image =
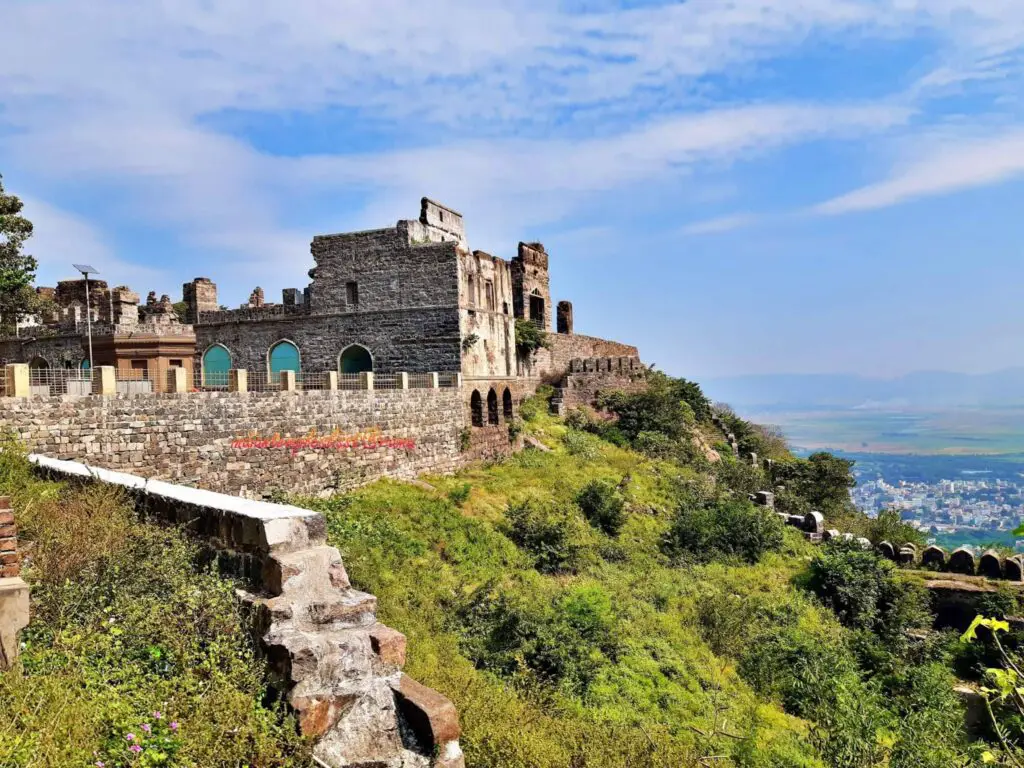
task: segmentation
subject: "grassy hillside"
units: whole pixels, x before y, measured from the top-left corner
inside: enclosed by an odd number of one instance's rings
[[[340,548],[354,583],[379,595],[382,619],[410,636],[408,673],[452,697],[461,711],[468,765],[534,768],[597,766],[970,766],[980,751],[962,732],[962,710],[952,691],[954,663],[963,656],[954,637],[937,635],[924,642],[908,642],[905,630],[929,623],[922,591],[903,582],[872,554],[836,550],[827,561],[795,531],[746,503],[746,493],[766,482],[758,472],[727,457],[712,465],[690,439],[698,431],[709,445],[717,436],[687,408],[667,420],[681,419],[685,428],[639,429],[625,418],[616,426],[576,413],[568,419],[577,429],[547,415],[541,402],[524,406],[525,429],[552,449],[549,453],[531,449],[499,463],[428,480],[434,489],[385,481],[333,500],[299,500],[326,513],[331,541]],[[844,498],[846,487],[799,480],[813,469],[794,463],[792,489],[780,502],[793,508]],[[736,429],[765,452],[787,458],[777,439],[737,425]],[[838,502],[834,515],[865,529],[871,525]],[[836,577],[851,593],[833,589]],[[630,405],[612,404],[624,415]]]

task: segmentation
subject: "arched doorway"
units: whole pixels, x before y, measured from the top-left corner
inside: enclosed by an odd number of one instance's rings
[[[344,349],[339,358],[339,369],[341,373],[356,373],[369,372],[373,371],[373,359],[371,354],[368,349],[358,344],[352,344]]]
[[[293,371],[297,372],[301,370],[301,365],[299,349],[295,344],[287,340],[283,340],[272,346],[269,352],[269,367],[271,376],[275,377],[283,371]]]
[[[503,414],[505,422],[510,422],[514,419],[513,400],[511,393],[507,386],[504,390],[502,397],[503,409]]]
[[[478,390],[474,390],[472,394],[470,403],[471,407],[471,422],[473,427],[481,427],[484,425],[483,412],[483,405],[481,396]]]
[[[202,358],[202,381],[204,386],[227,386],[230,368],[232,364],[230,352],[227,348],[219,344],[215,344],[206,350]]]
[[[31,360],[29,364],[30,384],[39,384],[46,383],[48,372],[50,368],[49,362],[39,356]]]
[[[488,422],[491,425],[499,425],[498,396],[493,388],[489,390],[487,398]]]

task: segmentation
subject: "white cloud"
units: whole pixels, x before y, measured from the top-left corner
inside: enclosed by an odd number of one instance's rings
[[[748,227],[761,221],[761,217],[750,214],[733,214],[697,222],[684,226],[681,231],[685,235],[695,236],[699,235],[718,234]]]
[[[813,209],[816,214],[835,215],[882,208],[913,200],[1002,182],[1024,174],[1024,129],[989,139],[950,143],[937,149],[880,183],[869,185],[820,204]]]
[[[79,277],[72,264],[86,264],[96,267],[100,274],[100,279],[111,279],[117,284],[128,282],[154,283],[166,276],[161,271],[147,266],[126,262],[118,258],[114,250],[101,233],[85,219],[36,199],[22,196],[24,206],[23,213],[34,225],[34,235],[27,241],[25,250],[38,260],[37,285],[54,285],[57,281]]]
[[[471,215],[472,239],[486,249],[578,211],[599,195],[613,196],[712,164],[719,169],[752,155],[819,138],[859,138],[906,124],[916,108],[890,103],[867,105],[766,103],[707,108],[706,91],[709,76],[754,80],[764,65],[797,52],[808,41],[927,35],[935,37],[939,69],[916,93],[930,94],[981,75],[998,81],[1024,43],[1024,3],[1008,0],[696,0],[624,9],[609,3],[580,14],[544,0],[376,0],[300,0],[252,3],[245,0],[93,0],[6,0],[0,33],[0,129],[0,160],[59,196],[63,183],[100,181],[121,193],[114,216],[159,227],[181,245],[226,261],[234,275],[262,280],[304,273],[309,232],[295,232],[295,212],[310,195],[357,190],[365,202],[362,211],[340,213],[329,227],[378,226],[405,215],[423,192],[451,201]],[[215,128],[210,116],[229,110],[275,113],[347,109],[354,121],[381,121],[408,149],[300,157],[278,157]]]

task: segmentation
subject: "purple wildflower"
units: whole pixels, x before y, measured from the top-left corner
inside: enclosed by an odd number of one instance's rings
[[[128,733],[125,737],[127,741],[135,741],[137,736],[133,733]]]
[[[133,744],[129,749],[133,752],[138,753],[142,751],[142,747],[137,744]]]
[[[179,730],[178,729],[179,725],[177,721],[172,721],[169,725],[170,730],[175,731]]]
[[[141,729],[147,734],[151,732],[151,726],[147,723],[143,724],[142,723]]]

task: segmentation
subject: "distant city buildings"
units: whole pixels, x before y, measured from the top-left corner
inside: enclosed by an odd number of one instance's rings
[[[977,534],[992,533],[994,538],[1002,532],[1004,538],[1024,520],[1024,481],[996,478],[978,479],[976,474],[969,479],[944,479],[933,482],[912,482],[901,480],[894,484],[887,482],[878,473],[856,472],[858,484],[851,492],[853,503],[872,517],[887,509],[899,510],[904,520],[932,536],[973,532]],[[1024,539],[1016,541],[1017,549],[1024,549]]]

